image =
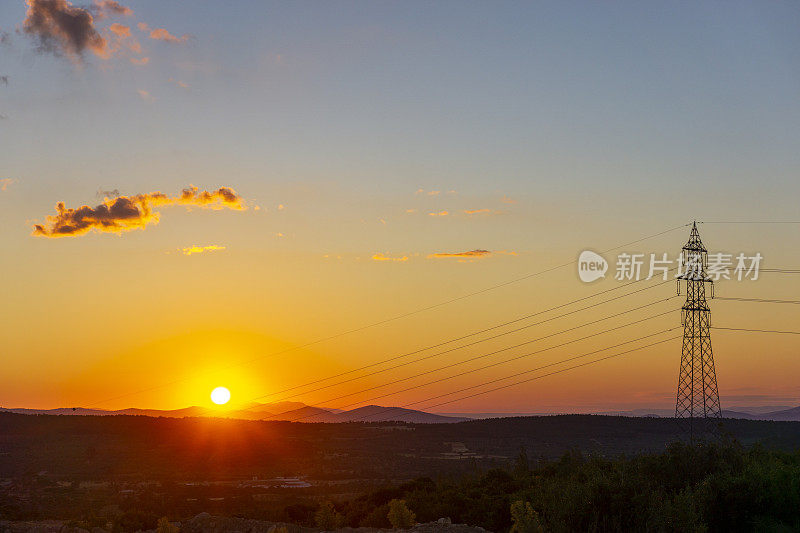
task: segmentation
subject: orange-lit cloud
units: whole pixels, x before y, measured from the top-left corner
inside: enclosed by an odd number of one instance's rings
[[[170,78],[169,77],[168,82],[176,84],[177,86],[186,89],[190,88],[188,84],[180,80],[174,78]]]
[[[8,189],[6,188],[17,181],[16,180],[12,178],[3,178],[1,179],[0,180],[0,190],[4,191]]]
[[[150,31],[149,36],[151,39],[175,43],[179,43],[184,42],[190,37],[185,34],[180,37],[170,34],[166,29],[162,28],[157,28]]]
[[[37,40],[39,50],[57,55],[66,55],[74,62],[80,62],[84,52],[88,50],[97,56],[106,59],[111,55],[107,39],[100,35],[95,26],[93,15],[89,10],[74,6],[66,0],[27,0],[28,9],[22,26],[24,32]]]
[[[517,201],[505,195],[501,198],[501,202],[504,203],[509,204],[513,204],[517,203]]]
[[[134,65],[143,66],[148,64],[151,58],[147,57],[143,57],[139,59],[134,58],[130,58],[130,62],[134,64]],[[148,92],[144,91],[142,91],[146,93]],[[146,95],[149,96],[149,93]]]
[[[212,209],[230,209],[241,210],[246,208],[244,201],[232,188],[224,187],[212,192],[200,191],[197,187],[191,186],[182,191],[179,196],[170,197],[160,192],[156,192],[131,196],[121,196],[114,198],[105,198],[103,202],[94,208],[86,205],[76,209],[68,208],[60,201],[56,206],[57,215],[47,216],[47,224],[34,224],[32,235],[46,237],[72,237],[85,234],[93,230],[98,232],[119,233],[145,228],[150,223],[157,224],[160,214],[153,209],[158,206],[183,205],[189,207],[198,207]]]
[[[137,92],[142,99],[146,101],[153,101],[156,99],[147,91],[142,89],[138,89]]]
[[[116,35],[120,37],[129,37],[131,34],[130,27],[122,24],[114,23],[109,26],[109,30]]]
[[[129,16],[133,14],[133,10],[125,6],[114,0],[94,0],[92,9],[97,19],[102,19],[111,16]]]
[[[194,246],[187,247],[180,249],[181,253],[188,256],[190,255],[216,251],[221,251],[227,248],[224,246],[212,245],[202,246],[192,245]]]
[[[429,216],[438,217],[446,216],[449,215],[449,212],[445,210],[444,211],[434,212],[432,212],[428,213]]]
[[[481,209],[469,210],[465,210],[462,212],[468,215],[487,214],[491,213],[491,210],[487,208],[486,208]]]
[[[427,191],[421,188],[420,188],[415,191],[415,195],[420,195],[424,194],[430,196],[437,196],[441,194],[441,190],[431,190]]]
[[[401,262],[405,262],[409,260],[408,256],[404,255],[405,256],[395,257],[387,256],[382,253],[377,253],[372,256],[372,260],[377,261]]]
[[[481,258],[489,256],[492,252],[488,250],[480,249],[470,250],[470,251],[450,253],[434,253],[427,256],[429,258],[470,258],[472,259],[477,258]]]

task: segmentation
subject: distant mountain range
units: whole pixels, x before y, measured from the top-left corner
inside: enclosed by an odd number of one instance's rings
[[[198,407],[194,406],[176,410],[139,409],[133,408],[118,410],[106,410],[83,408],[32,409],[20,408],[0,408],[0,412],[11,412],[21,414],[29,414],[101,416],[124,415],[176,418],[195,417],[215,417],[254,420],[265,420],[333,423],[362,421],[367,422],[376,422],[393,421],[415,423],[454,423],[469,420],[469,417],[446,416],[396,407],[387,407],[372,405],[346,411],[310,406],[300,402],[281,402],[266,404],[252,404],[243,408],[230,410]]]
[[[72,415],[97,416],[124,415],[176,418],[195,417],[216,417],[237,419],[335,423],[344,422],[377,422],[392,421],[414,423],[454,423],[474,419],[548,415],[553,413],[459,413],[437,414],[403,408],[372,405],[345,411],[312,406],[299,402],[280,402],[263,404],[254,403],[244,407],[230,410],[194,406],[176,410],[137,409],[106,410],[83,408],[66,408],[50,409],[0,408],[0,412],[10,412],[22,414]],[[723,417],[753,420],[782,421],[800,421],[800,407],[775,406],[771,407],[735,407],[731,410],[723,410]],[[593,414],[638,417],[673,417],[675,412],[670,409],[634,409],[636,410],[598,412]]]

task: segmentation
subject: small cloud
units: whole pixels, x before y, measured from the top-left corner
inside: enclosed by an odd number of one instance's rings
[[[157,28],[150,31],[149,36],[151,39],[174,43],[181,43],[186,41],[189,37],[186,33],[180,37],[173,35],[163,28]]]
[[[436,212],[432,212],[428,213],[429,216],[438,217],[446,216],[449,215],[449,212],[445,210],[444,211]]]
[[[280,232],[276,232],[275,231],[274,236],[278,238],[283,238],[284,236],[284,234]]]
[[[440,195],[442,191],[440,190],[431,190],[427,191],[424,189],[420,188],[415,191],[415,195],[419,195],[436,196]]]
[[[499,200],[503,203],[508,204],[513,204],[517,203],[517,200],[511,198],[505,195]]]
[[[386,225],[387,223],[385,219],[382,218],[378,220],[382,223],[380,224]]]
[[[122,24],[114,23],[109,26],[109,30],[116,35],[120,37],[130,37],[131,34],[130,27]]]
[[[492,253],[494,253],[499,255],[518,256],[519,256],[519,253],[513,251],[507,250],[497,250]]]
[[[0,120],[4,120],[8,119],[8,115],[6,115],[2,113],[0,113]]]
[[[101,199],[110,198],[115,198],[121,195],[120,191],[116,188],[112,190],[103,190],[101,187],[96,193],[96,197]]]
[[[149,31],[149,27],[147,23],[143,22],[139,22],[138,24],[137,22],[137,26],[140,31],[147,32]]]
[[[179,87],[184,89],[188,89],[189,88],[188,84],[180,80],[178,80],[174,78],[170,78],[169,77],[168,82],[173,83]]]
[[[447,193],[449,195],[454,195],[458,194],[457,191],[453,190],[448,190]]]
[[[98,19],[102,19],[107,17],[120,16],[129,16],[133,14],[133,10],[125,6],[114,0],[94,0],[94,5],[90,8]]]
[[[492,212],[491,210],[487,208],[482,208],[484,209],[464,210],[463,212],[464,214],[471,215],[488,214]]]
[[[11,178],[1,178],[0,181],[0,190],[5,191],[6,191],[8,187],[14,183],[18,180]]]
[[[467,258],[471,259],[487,257],[493,252],[487,250],[481,249],[472,250],[463,252],[447,253],[442,252],[438,253],[429,254],[426,258],[460,258],[462,259]]]
[[[138,89],[137,92],[140,97],[144,100],[150,102],[154,101],[156,99],[147,91],[142,89]]]
[[[179,249],[183,254],[188,256],[190,255],[216,251],[221,251],[226,249],[226,246],[211,245],[205,246],[201,246],[194,245],[192,246]]]
[[[411,208],[412,209],[407,209],[404,211],[408,214],[412,214],[417,212],[417,209]]]
[[[406,254],[400,257],[393,257],[387,256],[381,253],[377,253],[372,256],[372,260],[377,261],[400,262],[405,262],[409,260],[409,258]]]
[[[284,210],[285,208],[284,204],[279,204],[278,206],[278,210]]]
[[[139,59],[135,58],[130,58],[130,62],[135,65],[139,66],[143,66],[148,64],[151,58],[147,57],[143,57]],[[149,92],[148,95],[149,97]]]
[[[0,84],[2,84],[7,86],[9,82],[9,79],[8,75],[4,75],[0,76]]]

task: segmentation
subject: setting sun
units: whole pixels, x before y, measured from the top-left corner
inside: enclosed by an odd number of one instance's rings
[[[218,405],[222,405],[226,404],[230,400],[231,394],[227,388],[223,387],[216,387],[211,393],[211,399],[214,403]]]

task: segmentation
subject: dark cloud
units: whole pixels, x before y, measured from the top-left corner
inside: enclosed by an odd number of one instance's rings
[[[131,196],[106,197],[103,202],[95,207],[85,205],[79,208],[67,208],[62,201],[56,205],[56,215],[47,217],[47,224],[34,224],[32,235],[47,237],[66,237],[83,235],[91,231],[118,233],[144,228],[151,223],[158,223],[160,214],[153,209],[158,206],[181,205],[213,209],[245,209],[245,202],[232,188],[222,187],[215,191],[202,191],[191,185],[178,196],[170,197],[160,192],[156,192]]]
[[[69,56],[74,61],[80,61],[87,50],[100,57],[105,58],[109,57],[110,53],[107,39],[100,35],[95,27],[93,15],[89,10],[74,6],[66,0],[27,0],[28,8],[25,20],[23,22],[23,31],[37,40],[40,51]]]
[[[7,85],[8,85],[9,81],[9,77],[6,75],[1,75],[0,78],[0,84]]]

